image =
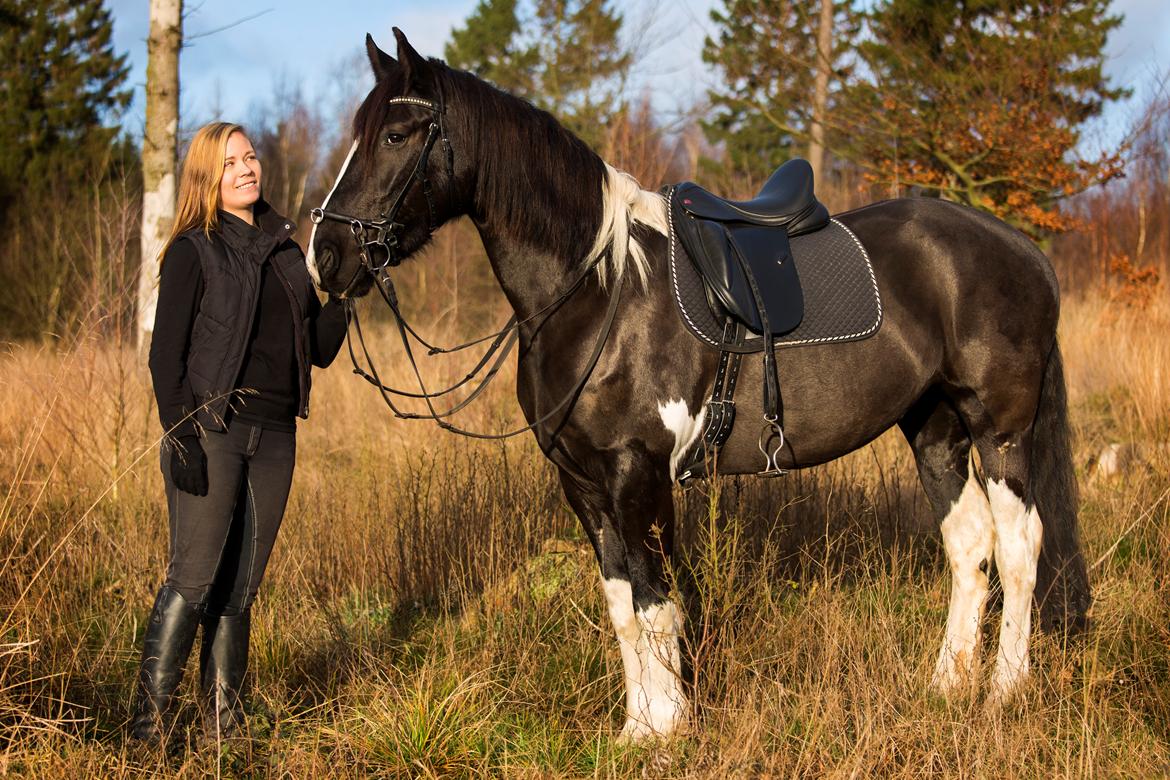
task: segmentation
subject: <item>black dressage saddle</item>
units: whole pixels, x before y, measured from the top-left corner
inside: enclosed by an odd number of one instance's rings
[[[724,200],[693,183],[687,182],[669,188],[671,228],[702,279],[709,309],[716,320],[724,323],[720,360],[706,414],[700,447],[695,447],[684,461],[678,478],[684,481],[708,470],[709,459],[729,438],[735,419],[734,391],[748,333],[757,334],[763,356],[763,426],[758,445],[766,460],[761,474],[782,474],[776,460],[783,446],[782,407],[776,361],[775,338],[798,328],[804,316],[804,300],[789,238],[823,229],[831,223],[827,209],[815,198],[812,168],[806,160],[794,159],[781,166],[767,181],[756,198],[745,202]]]
[[[673,222],[679,240],[706,282],[709,304],[716,316],[723,311],[757,334],[781,335],[797,328],[803,317],[803,297],[788,238],[818,230],[829,224],[829,211],[815,198],[811,166],[803,159],[794,159],[780,166],[767,181],[756,198],[748,201],[732,201],[721,198],[689,181],[671,188]]]

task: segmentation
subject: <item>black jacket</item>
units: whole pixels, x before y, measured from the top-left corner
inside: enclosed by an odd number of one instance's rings
[[[255,205],[255,228],[224,212],[209,240],[200,227],[182,234],[169,248],[162,263],[158,304],[149,360],[161,423],[176,436],[195,432],[195,421],[210,430],[223,430],[230,412],[278,427],[293,428],[293,415],[307,417],[312,365],[327,366],[337,354],[345,335],[345,312],[337,302],[320,305],[299,246],[292,240],[293,224],[276,213],[262,200]],[[196,408],[194,419],[186,417]]]

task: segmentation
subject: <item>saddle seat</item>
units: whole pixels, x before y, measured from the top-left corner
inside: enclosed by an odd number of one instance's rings
[[[784,227],[789,236],[812,232],[825,226],[829,218],[828,210],[815,198],[813,172],[810,164],[802,159],[792,159],[780,166],[767,180],[755,198],[747,201],[734,201],[722,198],[691,182],[682,183],[678,188],[682,205],[692,216],[724,222],[740,222],[767,227]]]
[[[803,317],[803,296],[787,238],[816,231],[830,224],[828,210],[815,198],[812,168],[804,159],[793,159],[778,167],[755,198],[748,201],[732,201],[721,198],[689,181],[671,188],[671,220],[679,240],[705,281],[710,308],[720,321],[726,314],[745,325],[752,333],[763,334],[765,321],[772,335],[781,335],[798,327]]]

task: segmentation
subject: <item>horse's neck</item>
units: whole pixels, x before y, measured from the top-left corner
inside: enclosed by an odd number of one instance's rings
[[[565,294],[575,279],[569,264],[565,259],[554,257],[534,249],[515,237],[503,235],[487,221],[476,220],[476,224],[493,270],[501,287],[518,318],[523,319],[531,316]]]

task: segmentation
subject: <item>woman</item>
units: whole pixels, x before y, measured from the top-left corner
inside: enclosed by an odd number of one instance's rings
[[[175,224],[162,258],[158,304],[149,362],[161,422],[166,431],[161,460],[169,512],[170,554],[165,581],[158,592],[145,636],[131,737],[155,744],[165,737],[168,713],[199,626],[203,627],[200,667],[207,736],[216,740],[236,732],[243,723],[241,688],[247,663],[250,610],[282,520],[295,462],[295,417],[307,417],[311,364],[325,368],[335,356],[345,336],[345,313],[339,301],[319,304],[300,247],[292,240],[293,224],[273,211],[261,197],[261,165],[242,127],[214,122],[197,131],[184,162]]]

